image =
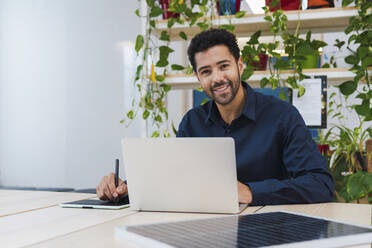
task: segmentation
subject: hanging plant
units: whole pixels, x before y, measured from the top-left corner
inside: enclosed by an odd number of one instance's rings
[[[139,18],[145,19],[146,27],[145,35],[139,34],[136,39],[135,49],[137,53],[141,58],[141,63],[137,66],[135,80],[134,82],[139,93],[139,98],[132,101],[132,108],[127,112],[125,118],[120,122],[129,124],[136,116],[141,115],[143,120],[147,120],[154,129],[150,136],[153,137],[170,137],[170,132],[162,126],[168,119],[168,113],[165,102],[167,94],[171,89],[170,85],[165,83],[165,77],[168,71],[191,71],[187,67],[177,64],[169,65],[169,57],[174,51],[170,46],[170,34],[169,30],[176,23],[183,24],[186,22],[191,26],[197,25],[202,30],[208,29],[211,25],[211,19],[203,18],[208,12],[211,7],[213,7],[214,1],[202,0],[190,0],[190,7],[182,0],[172,0],[165,2],[162,0],[146,0],[147,8],[147,12],[141,16],[138,8],[135,12]],[[156,36],[156,21],[162,15],[167,18],[167,24],[168,30],[163,30],[160,34],[160,36]],[[188,39],[186,33],[182,31],[177,35],[184,40]],[[194,6],[198,6],[199,11],[193,11]],[[168,6],[168,9],[162,9],[162,6]]]
[[[345,58],[345,62],[351,65],[350,71],[352,71],[355,75],[353,80],[346,81],[339,85],[340,92],[347,97],[356,92],[359,94],[355,97],[361,100],[361,104],[357,104],[350,106],[355,110],[358,115],[363,117],[365,121],[372,121],[372,101],[371,77],[369,74],[370,67],[372,66],[372,20],[371,22],[372,15],[370,10],[372,9],[372,2],[367,0],[343,0],[343,7],[346,7],[353,2],[358,9],[358,16],[354,16],[349,19],[349,25],[345,30],[345,34],[351,34],[351,35],[347,43],[347,49],[352,53]],[[363,85],[362,89],[358,89],[357,85],[361,82]]]

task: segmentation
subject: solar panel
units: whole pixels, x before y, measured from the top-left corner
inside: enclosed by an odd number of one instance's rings
[[[144,225],[128,226],[122,226],[116,227],[116,235],[126,240],[131,241],[146,247],[171,247],[188,248],[193,247],[197,248],[220,247],[266,247],[270,246],[301,247],[339,247],[347,245],[370,243],[372,242],[372,228],[354,225],[323,219],[286,212],[271,212],[258,214],[238,215],[197,220],[182,221],[176,222]]]

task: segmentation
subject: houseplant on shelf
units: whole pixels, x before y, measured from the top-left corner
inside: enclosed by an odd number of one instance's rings
[[[318,148],[326,160],[334,181],[335,187],[335,200],[340,200],[348,202],[353,201],[359,201],[367,196],[372,190],[372,175],[370,171],[367,171],[367,160],[372,161],[372,152],[367,153],[367,149],[364,145],[368,139],[372,138],[372,127],[368,127],[364,130],[362,129],[364,122],[362,117],[358,116],[359,123],[357,127],[353,128],[349,128],[342,124],[333,125],[327,130],[323,129],[318,131],[318,136],[315,140],[318,145]],[[347,106],[345,97],[341,97],[341,102],[335,101],[336,92],[333,92],[329,97],[327,116],[334,118],[341,123],[348,118],[344,115],[345,108],[352,114],[351,106]],[[371,203],[372,199],[368,199]]]
[[[300,19],[298,20],[295,32],[293,34],[287,30],[287,26],[288,18],[281,9],[271,12],[267,6],[264,7],[265,15],[264,19],[270,24],[270,31],[274,37],[272,42],[262,44],[266,52],[269,56],[269,66],[270,76],[261,79],[261,86],[262,88],[270,84],[273,90],[278,87],[281,89],[280,98],[286,101],[286,96],[282,87],[289,86],[293,89],[298,89],[298,96],[302,96],[305,92],[305,88],[297,83],[306,78],[306,76],[302,71],[308,55],[314,54],[318,55],[318,49],[327,45],[325,42],[311,38],[311,32],[307,32],[306,39],[299,38]],[[283,41],[283,51],[287,54],[287,58],[283,58],[278,51],[281,42],[276,39],[279,35]],[[282,70],[288,70],[290,67],[292,70],[292,75],[285,79],[281,78],[280,75]],[[275,0],[271,2],[274,6],[278,0]],[[271,61],[275,59],[275,64]]]
[[[372,154],[367,154],[364,146],[366,141],[372,137],[372,127],[362,130],[363,121],[358,124],[360,125],[352,129],[342,125],[338,125],[334,126],[338,133],[333,138],[332,145],[336,148],[333,155],[333,161],[330,168],[335,184],[335,190],[339,197],[343,198],[346,202],[357,201],[367,196],[372,192],[372,173],[367,171],[367,159],[372,159]],[[372,204],[372,198],[367,200]]]

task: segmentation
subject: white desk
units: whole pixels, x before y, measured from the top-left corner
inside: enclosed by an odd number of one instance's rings
[[[142,224],[160,222],[206,218],[221,216],[216,214],[176,213],[146,212],[136,212],[129,209],[113,210],[77,209],[61,208],[55,204],[52,206],[39,209],[30,209],[25,212],[15,213],[11,215],[0,217],[0,247],[19,247],[23,246],[30,247],[123,247],[136,247],[135,245],[123,242],[115,238],[114,230],[115,226],[122,225]],[[241,214],[246,214],[284,210],[324,217],[341,221],[345,221],[357,224],[371,224],[371,205],[357,204],[327,203],[321,204],[299,205],[288,205],[257,207],[249,207]],[[51,199],[66,201],[56,196],[65,193],[49,192]],[[76,194],[77,198],[84,199],[86,195]],[[0,191],[0,195],[5,192]]]
[[[258,211],[259,213],[266,212],[270,212],[283,210],[288,211],[306,214],[331,219],[338,221],[348,222],[350,223],[364,225],[372,225],[372,205],[365,204],[337,203],[321,203],[319,204],[288,205],[266,206]]]
[[[79,247],[77,246],[86,247],[136,247],[135,245],[121,242],[116,240],[114,232],[115,226],[121,225],[144,224],[159,222],[176,221],[196,219],[209,218],[219,216],[223,216],[225,215],[213,214],[205,214],[183,213],[139,212],[135,214],[86,229],[61,237],[41,243],[31,247]],[[246,214],[253,213],[262,207],[249,207],[243,212]]]
[[[81,199],[86,199],[90,198],[95,197],[95,194],[90,194],[63,192],[34,191],[16,190],[0,190],[0,217],[40,209],[57,205],[62,202],[73,201]]]

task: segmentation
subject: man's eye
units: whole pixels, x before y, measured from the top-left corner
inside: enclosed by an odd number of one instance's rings
[[[222,64],[221,67],[223,69],[227,68],[229,65],[227,64]]]
[[[204,70],[200,72],[200,74],[205,75],[209,73],[209,70]]]

